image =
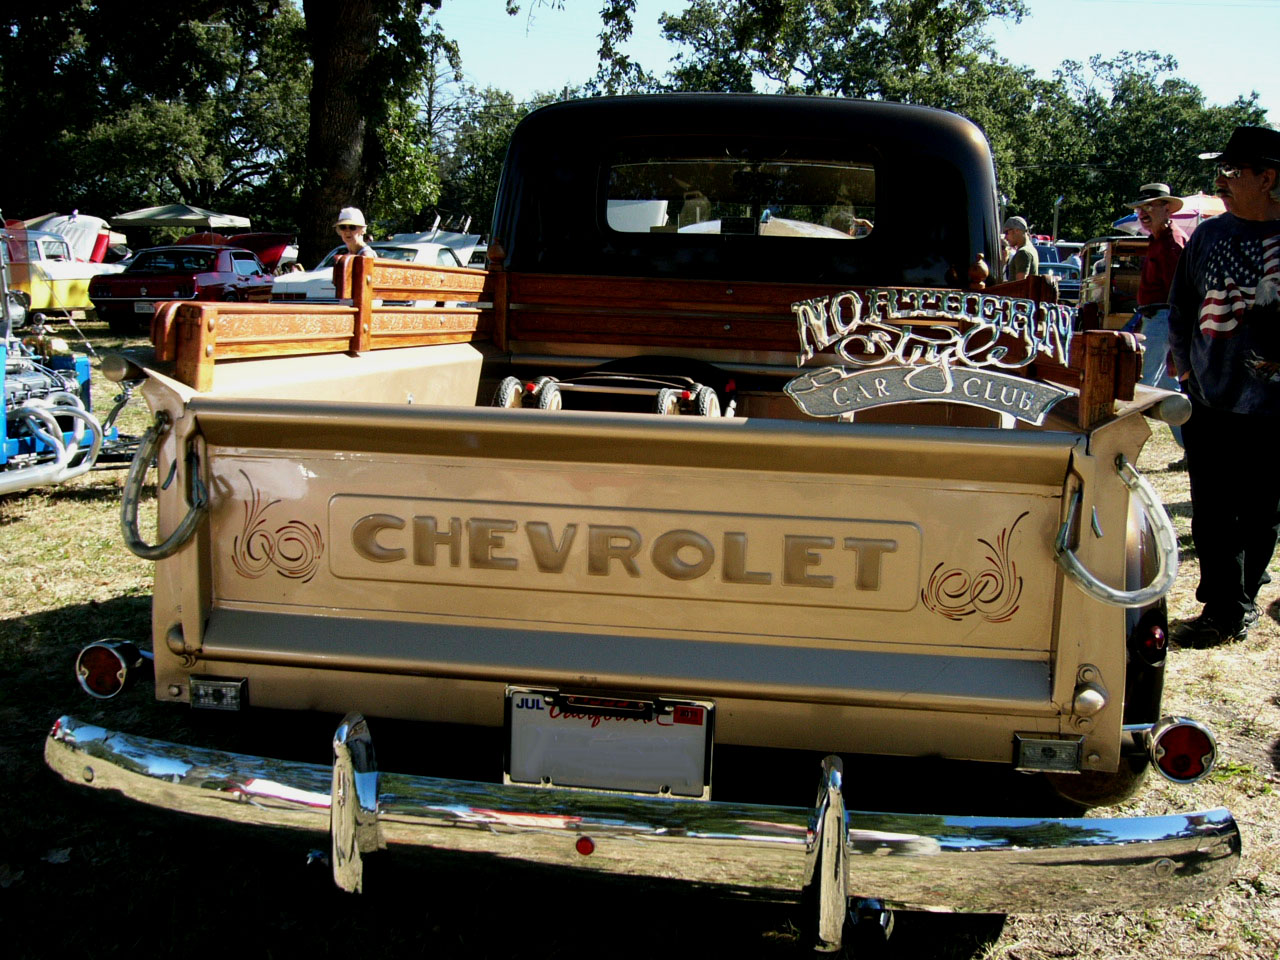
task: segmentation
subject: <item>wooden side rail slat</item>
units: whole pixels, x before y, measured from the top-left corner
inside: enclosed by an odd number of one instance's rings
[[[489,272],[344,256],[334,265],[337,290],[350,295],[351,305],[251,304],[176,302],[158,306],[151,325],[158,359],[175,361],[179,378],[201,391],[212,388],[214,363],[227,359],[351,351],[488,340],[501,346],[513,340],[587,344],[614,344],[650,348],[796,353],[800,347],[792,303],[842,292],[844,286],[640,278],[613,278],[512,274],[496,269]],[[1029,375],[1079,390],[1079,425],[1088,428],[1113,414],[1116,399],[1132,400],[1141,357],[1134,336],[1111,331],[1090,331],[1074,335],[1069,368],[1040,358],[1025,370]],[[985,291],[1005,295],[1045,294],[1041,277]],[[387,306],[386,301],[432,302],[441,306]]]
[[[620,344],[797,352],[798,340],[792,302],[842,292],[844,286],[639,278],[583,278],[568,276],[507,274],[506,336],[511,340]]]
[[[335,290],[340,298],[351,299],[357,307],[362,300],[492,301],[489,292],[492,282],[487,272],[463,267],[453,267],[344,255],[337,258],[334,269]]]
[[[205,391],[212,387],[214,364],[219,360],[263,356],[278,356],[347,351],[352,347],[356,313],[354,308],[335,305],[320,305],[303,308],[292,304],[221,303],[185,302],[177,305],[167,327],[157,332],[166,338],[155,342],[158,356],[175,360],[177,378],[197,390]]]
[[[794,302],[848,290],[846,285],[824,284],[789,284],[766,282],[617,277],[607,278],[512,273],[508,275],[510,287],[508,297],[510,304],[562,304],[567,302],[605,306],[659,307],[697,304],[722,309],[736,306],[742,309],[766,309],[790,314],[790,305]]]

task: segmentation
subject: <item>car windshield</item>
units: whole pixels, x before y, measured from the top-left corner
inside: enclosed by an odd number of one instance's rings
[[[609,170],[606,212],[608,227],[622,233],[726,234],[802,238],[852,239],[870,235],[874,224],[875,172],[870,164],[771,160],[725,157],[658,157],[630,157],[616,161]]]
[[[418,252],[417,248],[399,246],[388,244],[374,243],[370,245],[374,250],[378,258],[412,262],[417,258]],[[338,256],[348,252],[346,245],[340,245],[332,250],[317,266],[316,270],[331,268]]]
[[[187,274],[213,271],[217,255],[211,251],[191,251],[176,249],[141,251],[125,270],[130,273],[142,273],[163,274],[178,273]]]

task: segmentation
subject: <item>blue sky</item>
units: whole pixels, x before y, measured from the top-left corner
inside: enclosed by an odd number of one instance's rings
[[[1158,50],[1179,60],[1179,74],[1199,86],[1210,104],[1227,104],[1239,95],[1257,91],[1273,125],[1280,124],[1280,73],[1275,52],[1280,41],[1280,0],[1029,0],[1030,15],[1019,24],[999,23],[988,30],[1000,54],[1012,62],[1028,66],[1047,77],[1065,58],[1085,62],[1095,52],[1109,58],[1123,50]],[[460,42],[466,79],[473,84],[507,89],[519,97],[580,83],[594,73],[601,0],[564,0],[564,11],[522,0],[520,15],[507,17],[504,0],[445,0],[438,16],[447,34]],[[661,38],[657,22],[659,13],[683,9],[681,0],[637,0],[635,35],[627,52],[650,70],[662,71],[673,48]]]

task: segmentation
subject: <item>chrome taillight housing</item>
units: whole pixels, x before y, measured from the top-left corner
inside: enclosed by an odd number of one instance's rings
[[[151,665],[151,653],[140,651],[131,641],[106,639],[89,644],[81,650],[76,659],[75,670],[77,680],[84,692],[97,699],[112,699],[127,687],[143,668]]]
[[[1183,784],[1193,783],[1204,778],[1212,771],[1217,759],[1216,740],[1208,727],[1194,720],[1181,717],[1165,717],[1150,729],[1148,747],[1153,764],[1162,776],[1173,782]]]

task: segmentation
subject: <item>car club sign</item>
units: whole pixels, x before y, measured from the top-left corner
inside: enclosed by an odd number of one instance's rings
[[[1039,426],[1050,408],[1069,393],[1061,388],[1002,371],[1021,371],[1041,355],[1067,366],[1075,316],[1073,307],[969,291],[899,288],[853,291],[792,303],[800,342],[798,366],[830,348],[847,366],[831,365],[813,369],[787,383],[786,392],[809,416],[840,417],[884,404],[943,400],[987,408]]]

